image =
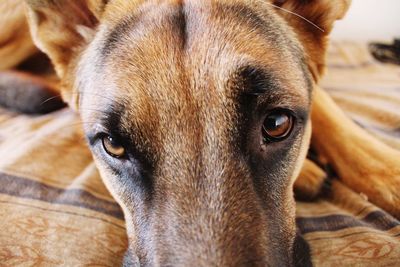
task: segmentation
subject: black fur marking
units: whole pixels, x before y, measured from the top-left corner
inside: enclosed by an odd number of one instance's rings
[[[181,4],[180,7],[179,11],[172,17],[172,24],[174,25],[173,30],[177,29],[177,32],[179,32],[182,43],[181,41],[182,46],[182,50],[184,50],[186,46],[188,38],[187,19],[183,4]]]
[[[139,18],[137,15],[131,15],[121,20],[114,29],[110,32],[105,40],[100,54],[102,55],[103,59],[107,57],[106,56],[110,55],[113,50],[117,47],[119,43],[123,41],[125,37],[136,23],[138,22]]]
[[[149,199],[153,190],[153,180],[152,180],[155,163],[151,156],[146,151],[138,150],[139,144],[134,135],[135,130],[129,125],[125,125],[123,119],[126,115],[124,105],[120,103],[112,103],[103,113],[100,123],[106,131],[103,133],[93,133],[88,135],[88,139],[91,146],[95,146],[103,136],[109,135],[116,139],[126,150],[126,156],[122,160],[126,163],[110,164],[110,168],[123,180],[133,180],[138,187],[143,189]]]
[[[294,260],[294,265],[297,267],[312,267],[313,265],[311,259],[311,252],[310,247],[306,240],[305,240],[299,232],[298,230],[296,236],[295,240],[294,245],[293,251],[294,250],[293,256]]]
[[[239,76],[241,80],[239,83],[243,83],[244,94],[250,95],[257,96],[265,94],[270,91],[276,89],[276,86],[274,86],[272,75],[266,72],[254,67],[249,66],[244,68],[239,72]]]

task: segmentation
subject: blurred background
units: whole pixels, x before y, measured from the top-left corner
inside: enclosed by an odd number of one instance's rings
[[[384,41],[391,42],[395,36],[399,38],[400,36],[400,0],[353,0],[349,11],[343,20],[336,22],[335,27],[332,33],[332,39],[337,40],[375,41]]]
[[[336,22],[331,35],[331,43],[327,56],[327,71],[321,83],[322,87],[327,90],[336,102],[356,123],[382,141],[395,148],[400,149],[400,0],[352,0],[352,4],[345,18]],[[393,42],[396,37],[397,41]]]

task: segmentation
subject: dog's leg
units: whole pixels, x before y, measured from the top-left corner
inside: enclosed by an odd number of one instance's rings
[[[294,191],[296,199],[304,200],[309,201],[314,199],[318,197],[322,193],[327,191],[330,187],[330,181],[327,173],[312,161],[308,159],[306,159],[303,165],[300,173],[294,184]]]
[[[312,117],[313,128],[312,139],[312,146],[317,152],[327,158],[341,180],[347,185],[355,191],[365,194],[369,199],[373,203],[384,209],[396,217],[400,219],[400,151],[394,149],[383,143],[369,134],[347,117],[342,110],[338,107],[327,93],[317,86],[314,93]]]
[[[61,99],[60,93],[58,92],[57,85],[52,83],[41,77],[26,73],[17,71],[5,71],[0,73],[0,105],[9,108],[26,113],[46,113],[64,107],[65,103]]]

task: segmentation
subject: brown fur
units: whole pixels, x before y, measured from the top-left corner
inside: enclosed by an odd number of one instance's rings
[[[12,1],[6,0],[8,1],[0,1],[0,53],[0,70],[6,70],[17,65],[30,56],[37,52],[38,50],[35,46],[30,35],[27,21],[25,15],[23,3],[23,0],[16,0]]]
[[[350,1],[310,1],[301,0],[273,1],[229,0],[211,1],[121,1],[73,1],[27,0],[28,19],[35,44],[50,57],[61,80],[60,90],[65,100],[80,113],[84,124],[95,160],[105,183],[124,210],[130,244],[126,265],[138,261],[143,265],[204,266],[288,266],[296,263],[292,255],[295,238],[294,207],[292,187],[299,173],[307,151],[311,127],[308,117],[312,88],[322,73],[327,37],[335,20],[342,18]],[[399,176],[398,153],[380,144],[370,137],[342,115],[327,95],[317,88],[313,102],[313,142],[319,152],[328,159],[344,182],[368,195],[373,201],[399,217],[397,188]],[[263,144],[260,129],[266,111],[277,107],[291,108],[297,114],[297,123],[291,137],[281,142]],[[111,158],[101,149],[100,132],[116,134],[130,151],[130,161]],[[313,193],[322,183],[322,174],[315,165],[306,164],[297,182],[300,191]],[[266,75],[269,85],[259,97],[251,96],[257,75]],[[371,166],[368,155],[376,156],[378,152],[392,154],[390,162],[381,162],[378,156]],[[305,17],[317,26],[286,12],[281,8]],[[382,189],[376,189],[379,175],[384,182]],[[368,183],[362,183],[361,174],[367,174]],[[315,181],[315,188],[303,185],[310,181]],[[350,131],[352,142],[343,142]],[[390,197],[384,196],[383,192],[391,192]]]
[[[297,199],[309,201],[307,200],[313,200],[330,189],[330,181],[328,176],[326,172],[320,168],[317,164],[310,160],[306,159],[302,167],[301,173],[294,183],[294,192]]]
[[[400,186],[400,152],[383,143],[372,136],[359,127],[344,114],[336,105],[326,92],[316,86],[312,120],[314,124],[312,141],[315,148],[320,154],[324,155],[333,166],[339,177],[344,183],[357,192],[364,193],[372,203],[374,203],[389,212],[397,218],[400,218],[400,194],[399,190]]]

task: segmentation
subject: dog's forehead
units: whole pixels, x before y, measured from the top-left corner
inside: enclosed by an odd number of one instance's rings
[[[146,73],[157,74],[156,70],[160,69],[170,74],[178,73],[174,67],[182,67],[182,70],[195,72],[189,74],[192,79],[196,78],[194,74],[206,74],[215,81],[222,81],[239,68],[245,65],[253,64],[268,68],[276,72],[284,72],[286,80],[294,80],[299,76],[308,76],[305,70],[303,53],[290,30],[284,25],[282,20],[271,11],[269,6],[259,7],[255,5],[245,5],[246,1],[161,1],[162,4],[149,1],[144,4],[136,6],[134,11],[127,11],[109,21],[104,22],[105,27],[96,45],[97,58],[116,74],[133,76],[132,78],[143,79]],[[296,87],[307,86],[298,83]],[[120,71],[115,71],[115,67],[119,67]],[[158,79],[157,75],[150,75]],[[165,64],[170,67],[165,69]]]
[[[112,105],[108,100],[113,99],[120,104],[127,103],[133,115],[136,111],[155,114],[177,112],[182,103],[195,102],[191,107],[193,112],[204,106],[209,106],[212,101],[216,101],[222,106],[230,105],[229,99],[245,88],[232,85],[241,70],[250,68],[265,73],[281,86],[275,88],[291,102],[305,107],[309,105],[310,78],[305,65],[301,48],[282,20],[265,5],[261,11],[242,2],[228,1],[184,1],[165,1],[161,3],[149,1],[141,5],[135,4],[134,9],[122,9],[114,10],[110,6],[108,13],[116,12],[120,19],[106,15],[102,26],[86,57],[83,61],[86,77],[79,79],[92,81],[81,83],[88,85],[94,95],[103,95],[95,101],[103,106]],[[139,118],[141,114],[137,114],[133,117]],[[172,112],[171,107],[177,108]]]

